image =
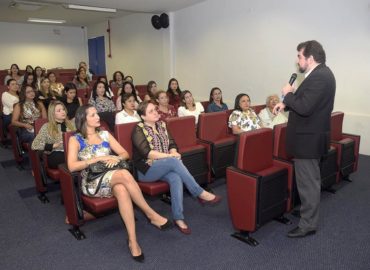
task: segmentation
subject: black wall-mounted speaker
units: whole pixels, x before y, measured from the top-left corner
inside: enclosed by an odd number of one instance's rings
[[[151,22],[154,28],[158,30],[162,28],[168,28],[169,26],[169,17],[166,13],[162,13],[160,16],[156,15],[153,15],[151,19]]]
[[[151,19],[152,24],[155,29],[159,30],[161,28],[160,17],[157,15],[153,15]]]

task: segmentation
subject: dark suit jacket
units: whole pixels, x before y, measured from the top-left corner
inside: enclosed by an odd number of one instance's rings
[[[304,80],[294,93],[288,93],[285,97],[283,101],[289,111],[289,118],[287,126],[287,133],[286,140],[287,152],[296,158],[305,159],[317,159],[328,152],[330,140],[330,123],[331,113],[333,109],[336,85],[334,76],[330,69],[324,64],[320,64]]]

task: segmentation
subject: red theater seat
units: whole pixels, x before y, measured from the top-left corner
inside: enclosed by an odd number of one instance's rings
[[[211,103],[207,100],[208,101],[202,101],[200,102],[202,105],[204,109],[204,112],[207,112],[208,105]]]
[[[117,201],[115,197],[107,198],[94,198],[86,196],[82,193],[80,187],[81,185],[80,172],[71,173],[68,169],[65,164],[59,166],[60,174],[60,182],[62,191],[62,195],[67,217],[70,225],[73,227],[69,230],[78,241],[86,238],[86,237],[79,227],[84,224],[84,215],[83,210],[85,209],[95,216],[100,216],[110,211],[117,209],[118,205]],[[65,154],[66,158],[68,155],[68,145],[69,139],[73,134],[73,132],[67,132],[63,134],[63,139]]]
[[[349,180],[349,175],[353,172],[357,171],[359,154],[360,138],[362,138],[358,135],[348,134],[342,132],[344,113],[342,112],[333,112],[331,116],[331,141],[332,145],[336,148],[338,152],[337,163],[339,170],[340,174],[340,178],[337,180]]]
[[[331,147],[326,155],[322,157],[320,161],[321,187],[322,189],[327,191],[334,192],[331,188],[336,182],[338,171],[336,163],[337,153],[336,149],[333,147]],[[275,125],[273,130],[274,136],[274,146],[273,153],[274,157],[289,162],[293,165],[293,157],[287,154],[286,149],[286,132],[287,124],[285,123],[283,124]],[[290,195],[292,207],[294,207],[300,203],[298,191],[296,185],[295,178],[293,184],[293,188]]]
[[[137,123],[133,123],[119,124],[115,126],[115,136],[117,140],[125,150],[129,153],[130,157],[132,157],[133,146],[132,145],[131,135],[134,128],[136,127]],[[143,182],[137,181],[139,186],[143,193],[152,196],[156,196],[165,193],[169,192],[169,186],[166,182],[158,180],[154,182]]]
[[[232,165],[234,161],[235,155],[235,146],[237,137],[229,134],[228,127],[228,116],[229,116],[227,112],[217,112],[209,114],[200,114],[198,121],[198,137],[201,143],[206,146],[207,150],[207,159],[211,169],[212,175],[215,179],[226,176],[226,168]]]
[[[138,96],[142,99],[140,100],[144,100],[145,96],[147,93],[147,85],[135,85],[135,89],[137,90],[138,94]]]
[[[18,137],[17,132],[18,127],[14,126],[10,124],[9,127],[8,127],[11,140],[12,148],[14,159],[16,161],[18,169],[24,169],[22,165],[23,158],[25,150],[26,151],[28,151],[30,145],[23,143],[20,142]]]
[[[261,110],[265,108],[267,106],[264,104],[260,104],[262,105],[254,105],[250,107],[255,111],[255,113],[258,115],[259,114]]]
[[[209,172],[207,160],[207,154],[206,147],[198,142],[196,136],[195,120],[194,116],[188,116],[184,117],[166,118],[167,127],[168,131],[172,136],[177,145],[179,153],[181,154],[183,163],[198,183],[199,184],[205,186],[208,184],[209,176]]]
[[[236,166],[227,168],[226,175],[228,200],[231,217],[233,225],[239,232],[234,233],[232,236],[253,246],[257,246],[258,242],[249,236],[249,233],[255,231],[261,226],[271,220],[276,218],[285,223],[290,222],[282,216],[286,212],[289,198],[290,183],[292,183],[292,168],[291,164],[278,160],[273,159],[273,130],[264,128],[243,133],[239,136],[238,150]]]
[[[47,189],[47,176],[54,180],[59,181],[59,170],[53,169],[48,168],[47,163],[47,155],[43,153],[42,158],[44,162],[41,161],[41,157],[39,151],[33,151],[30,146],[28,152],[31,164],[31,167],[34,178],[35,184],[36,189],[39,194],[38,197],[40,201],[45,203],[50,201],[46,195]],[[47,119],[40,118],[35,121],[34,126],[36,135],[39,131],[44,124],[47,123]]]

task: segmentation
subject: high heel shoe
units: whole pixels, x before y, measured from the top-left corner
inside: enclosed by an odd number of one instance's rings
[[[149,224],[150,224],[156,228],[162,231],[172,228],[173,224],[172,223],[168,218],[167,221],[167,222],[163,224],[158,226],[152,223],[150,219],[147,216],[146,218],[147,220]]]
[[[222,197],[218,195],[215,195],[215,198],[211,200],[205,200],[201,198],[198,198],[199,203],[202,205],[208,205],[212,206],[218,204],[222,199]]]
[[[136,261],[142,263],[144,260],[145,259],[143,251],[140,255],[136,256],[132,255],[132,252],[129,245],[129,240],[127,240],[127,245],[132,258]]]

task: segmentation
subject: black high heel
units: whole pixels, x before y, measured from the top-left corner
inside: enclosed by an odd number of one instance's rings
[[[132,255],[132,252],[129,245],[129,240],[127,240],[127,245],[132,258],[136,261],[142,263],[144,260],[145,259],[143,251],[140,255],[136,256]]]
[[[167,221],[165,224],[158,226],[150,222],[152,221],[147,217],[146,218],[147,220],[149,224],[150,224],[156,228],[162,231],[169,229],[173,227],[173,224],[168,218]]]

